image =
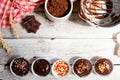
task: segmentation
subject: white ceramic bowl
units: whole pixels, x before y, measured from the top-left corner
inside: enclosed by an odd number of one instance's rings
[[[72,71],[76,77],[81,78],[82,78],[86,77],[90,75],[92,71],[92,65],[91,61],[85,58],[78,58],[73,62],[72,67]],[[91,64],[91,70],[89,74],[81,77],[75,73],[74,68],[74,66],[76,62],[77,61],[82,59],[84,59],[90,62]]]
[[[69,0],[70,2],[70,6],[71,4],[70,10],[65,16],[61,17],[55,17],[49,13],[48,9],[47,8],[47,4],[49,0],[46,0],[45,3],[45,7],[44,5],[45,11],[45,13],[49,20],[53,21],[54,22],[62,22],[68,19],[70,16],[72,12],[73,8],[73,2],[76,0]]]
[[[71,67],[66,61],[62,60],[58,60],[54,62],[52,66],[52,70],[51,68],[53,76],[56,78],[65,78],[69,76],[67,75],[69,75],[71,71]],[[57,61],[58,62],[61,61],[62,61],[66,63],[69,67],[69,69],[66,75],[64,76],[58,76],[54,70],[54,67]]]
[[[96,74],[100,76],[107,76],[111,74],[114,68],[114,66],[111,60],[106,58],[99,58],[99,59],[95,61],[93,69],[95,73]],[[95,67],[95,65],[97,62],[98,61],[101,59],[106,59],[112,63],[112,70],[109,74],[105,75],[100,74],[96,72]]]
[[[47,77],[45,76],[41,76],[35,73],[35,72],[33,67],[36,61],[43,59],[44,58],[39,58],[35,59],[32,63],[31,68],[31,72],[32,70],[33,75],[40,77]],[[45,59],[43,60],[45,60],[49,62],[49,61]],[[49,64],[50,64],[51,63],[49,63]],[[51,66],[50,67],[51,69]],[[49,71],[49,73],[50,73],[50,72]],[[48,73],[48,75],[49,75],[49,74]]]
[[[24,59],[23,57],[17,57],[12,60],[9,67],[10,71],[15,77],[23,77],[26,76],[28,73],[26,75],[23,76],[20,76],[14,73],[12,69],[13,62],[17,59],[22,58]],[[25,60],[26,60],[26,59]],[[28,72],[29,72],[29,71]]]

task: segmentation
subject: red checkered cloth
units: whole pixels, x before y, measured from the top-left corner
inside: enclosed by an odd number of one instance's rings
[[[12,4],[12,0],[10,0],[10,2],[8,4],[9,7],[8,7],[7,11],[3,20],[2,19],[3,14],[5,10],[7,3],[8,0],[0,0],[0,21],[3,21],[1,23],[1,27],[0,28],[6,28],[10,27],[9,20],[10,10],[12,6],[13,11],[12,9],[13,12],[12,13],[14,23],[16,23],[24,17],[26,13],[27,14],[30,13],[34,11],[36,7],[37,6],[45,2],[45,0],[39,0],[39,1],[35,3],[31,2],[28,0],[15,0],[13,7]]]

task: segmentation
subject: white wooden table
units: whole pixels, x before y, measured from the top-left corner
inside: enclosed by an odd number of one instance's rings
[[[89,26],[88,24],[80,19],[77,14],[78,9],[76,6],[79,4],[75,3],[74,6],[74,10],[70,18],[70,19],[65,22],[59,23],[53,23],[48,20],[45,15],[42,8],[39,13],[33,13],[36,17],[36,19],[42,23],[41,27],[40,28],[37,32],[36,34],[28,33],[27,34],[26,30],[21,27],[20,24],[16,24],[20,37],[20,39],[15,39],[13,35],[12,34],[10,29],[2,29],[0,30],[3,34],[3,36],[6,42],[13,51],[15,53],[12,55],[7,55],[7,54],[0,46],[0,79],[5,80],[57,80],[51,74],[46,77],[43,78],[34,76],[31,72],[25,77],[21,78],[17,78],[12,75],[8,69],[4,69],[3,65],[7,63],[7,62],[11,57],[18,56],[23,56],[30,61],[30,59],[36,56],[45,58],[52,62],[56,59],[58,58],[63,59],[71,63],[71,60],[72,58],[77,56],[86,58],[90,59],[94,57],[95,56],[101,56],[106,58],[111,59],[114,64],[114,69],[112,73],[108,76],[99,76],[93,73],[92,72],[90,76],[83,78],[78,78],[71,72],[72,73],[68,76],[69,77],[61,80],[79,80],[77,79],[84,80],[120,80],[120,59],[119,57],[114,54],[116,54],[117,46],[116,38],[115,33],[116,35],[119,31],[120,33],[120,25],[115,26],[117,27],[103,28],[99,27],[99,28]]]

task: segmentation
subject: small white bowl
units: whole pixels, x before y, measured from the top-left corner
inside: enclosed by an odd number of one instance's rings
[[[67,75],[69,75],[71,71],[71,67],[70,66],[66,61],[62,60],[58,60],[54,62],[52,66],[52,73],[55,78],[65,78],[69,76]],[[54,70],[54,66],[55,66],[57,62],[60,62],[58,61],[63,61],[64,62],[68,65],[69,69],[66,75],[64,76],[58,76]]]
[[[45,9],[45,13],[49,20],[53,21],[54,22],[61,22],[62,20],[62,22],[67,20],[70,16],[72,12],[73,8],[73,2],[76,0],[69,0],[70,2],[70,4],[71,6],[69,11],[65,16],[61,17],[55,17],[49,13],[48,9],[47,8],[47,4],[49,0],[46,0],[45,3],[45,7],[44,5]]]
[[[91,61],[85,58],[78,58],[73,62],[72,67],[72,71],[76,77],[80,78],[84,78],[90,75],[92,71],[92,65]],[[89,74],[81,77],[75,73],[74,68],[74,66],[76,62],[77,61],[82,59],[84,59],[90,62],[91,66],[91,70]]]
[[[34,69],[34,65],[36,61],[43,59],[44,58],[39,58],[35,59],[32,63],[31,68],[31,70],[33,74],[34,75],[38,77],[44,77],[48,76],[50,72],[45,76],[41,76],[35,73]],[[44,60],[48,61],[49,65],[51,63],[47,60],[45,58]],[[50,69],[51,71],[51,67],[50,65]]]
[[[23,57],[17,57],[12,60],[9,67],[10,71],[15,77],[23,77],[26,76],[28,73],[25,75],[24,76],[20,76],[14,73],[12,67],[14,61],[17,59],[22,58],[24,59]],[[26,60],[26,59],[25,60]],[[29,71],[28,72],[29,72]]]
[[[111,74],[114,68],[114,66],[111,60],[106,58],[99,58],[99,59],[95,61],[93,69],[95,73],[96,74],[100,76],[107,76]],[[111,62],[112,66],[112,71],[108,74],[104,75],[100,74],[97,72],[96,72],[95,68],[95,64],[101,59],[106,59]]]

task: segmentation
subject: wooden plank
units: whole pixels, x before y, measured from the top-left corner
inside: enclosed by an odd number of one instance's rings
[[[80,19],[77,13],[73,13],[70,18],[70,19],[64,22],[58,23],[53,23],[49,21],[46,17],[44,13],[41,13],[37,14],[33,13],[36,17],[37,20],[42,23],[42,24],[40,28],[37,32],[36,34],[31,33],[27,33],[25,29],[23,29],[19,23],[15,25],[17,27],[19,35],[20,35],[20,38],[79,38],[77,39],[82,38],[112,38],[114,33],[120,32],[120,25],[118,25],[114,27],[104,28],[100,27],[98,28],[89,26],[88,24]],[[0,31],[1,31],[5,39],[6,38],[14,38],[11,30],[9,29],[1,29]]]
[[[111,39],[53,39],[55,40],[47,39],[16,39],[5,39],[6,42],[10,47],[13,50],[14,54],[9,56],[8,56],[1,47],[0,52],[0,56],[3,56],[0,58],[0,62],[1,64],[3,63],[4,65],[11,56],[17,56],[15,55],[23,56],[29,60],[35,56],[47,58],[50,61],[60,58],[65,60],[68,61],[74,57],[82,57],[86,58],[91,59],[96,56],[106,57],[111,59],[112,60],[114,64],[120,64],[120,58],[114,55],[115,44],[113,40]]]
[[[68,77],[64,78],[59,79],[61,78],[58,79],[60,80],[74,80],[72,79],[76,80],[80,80],[78,79],[83,80],[94,80],[92,79],[97,80],[119,80],[120,78],[119,73],[120,75],[120,66],[114,66],[113,72],[109,75],[107,76],[102,76],[98,75],[93,72],[88,76],[83,78],[79,78],[75,76],[71,71],[71,73]],[[22,78],[17,78],[12,75],[9,71],[10,70],[4,70],[4,71],[0,73],[0,79],[7,80],[59,80],[55,78],[51,75],[53,74],[49,74],[48,76],[44,77],[37,77],[35,76],[31,73],[30,73],[26,76]]]

